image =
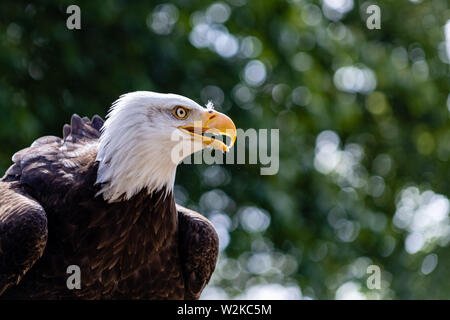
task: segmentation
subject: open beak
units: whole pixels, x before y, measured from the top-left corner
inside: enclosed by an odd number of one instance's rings
[[[194,140],[200,141],[204,144],[219,150],[228,152],[233,145],[236,139],[236,128],[232,120],[227,116],[219,112],[212,110],[208,110],[203,114],[201,121],[196,121],[188,125],[178,127],[180,130],[192,136]],[[229,145],[226,144],[219,140],[214,138],[214,135],[224,135],[230,137],[231,141]]]

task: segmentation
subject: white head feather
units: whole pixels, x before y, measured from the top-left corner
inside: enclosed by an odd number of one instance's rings
[[[96,182],[102,185],[100,192],[108,202],[114,202],[123,199],[127,200],[145,188],[150,192],[157,191],[166,188],[167,192],[171,191],[173,187],[177,164],[171,158],[171,151],[177,143],[173,138],[174,134],[184,135],[181,131],[176,128],[184,123],[173,115],[173,110],[176,106],[181,105],[190,108],[192,113],[202,114],[207,110],[188,98],[173,94],[165,94],[143,91],[138,91],[123,95],[113,104],[102,129],[98,149],[97,160],[99,164]]]

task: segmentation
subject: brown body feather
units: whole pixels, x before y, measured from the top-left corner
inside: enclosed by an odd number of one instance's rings
[[[164,190],[150,194],[145,189],[127,201],[108,203],[100,196],[95,196],[101,187],[95,184],[98,165],[96,161],[98,139],[103,120],[96,115],[92,120],[74,115],[70,125],[64,125],[63,138],[45,137],[36,140],[30,147],[15,154],[13,158],[14,163],[0,182],[0,299],[69,299],[73,298],[96,299],[197,299],[210,278],[216,264],[218,251],[218,239],[214,229],[207,219],[194,212],[176,205],[172,193],[166,194]],[[69,265],[78,265],[81,270],[81,289],[68,290],[66,282],[68,276],[66,272]]]

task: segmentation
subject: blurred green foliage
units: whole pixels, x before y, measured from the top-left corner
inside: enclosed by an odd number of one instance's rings
[[[203,298],[256,298],[265,297],[330,299],[337,298],[450,298],[450,282],[447,274],[450,258],[449,194],[450,190],[450,108],[449,87],[450,24],[446,36],[444,27],[450,18],[448,0],[388,1],[225,0],[221,2],[180,0],[169,3],[144,1],[106,0],[75,1],[81,9],[81,30],[68,30],[66,9],[73,1],[42,1],[37,2],[3,1],[0,8],[0,168],[2,172],[11,164],[11,155],[41,135],[61,135],[62,127],[74,112],[83,116],[105,115],[111,103],[122,93],[139,90],[180,93],[202,103],[211,100],[243,129],[280,128],[280,169],[277,175],[261,176],[259,165],[181,165],[177,172],[176,191],[178,202],[203,213],[213,221],[220,235],[222,249],[217,270]],[[368,30],[366,7],[375,3],[381,7],[381,30]],[[373,264],[381,267],[381,290],[371,290],[366,287],[367,266]]]

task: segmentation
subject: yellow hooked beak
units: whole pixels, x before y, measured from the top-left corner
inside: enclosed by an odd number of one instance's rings
[[[208,110],[203,114],[202,119],[187,125],[178,127],[180,130],[192,136],[194,140],[200,141],[204,144],[219,150],[228,152],[235,142],[236,138],[236,128],[232,120],[227,116],[219,112],[212,110]],[[213,137],[204,135],[206,133],[216,135],[225,135],[231,138],[231,143],[228,145]]]

